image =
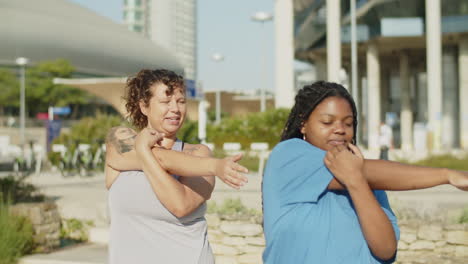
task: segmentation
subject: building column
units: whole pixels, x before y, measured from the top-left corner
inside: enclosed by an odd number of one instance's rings
[[[367,64],[367,69],[368,105],[367,117],[368,127],[368,148],[371,150],[375,150],[379,149],[378,136],[379,138],[379,127],[381,120],[381,111],[380,80],[380,66],[378,50],[377,44],[371,42],[368,47],[366,56]]]
[[[461,38],[459,44],[458,66],[459,86],[459,91],[460,121],[460,145],[462,149],[468,150],[468,104],[465,99],[468,98],[468,73],[468,55],[468,37],[466,36]]]
[[[327,71],[328,81],[333,82],[339,83],[340,81],[341,57],[341,46],[340,23],[341,19],[340,4],[340,0],[327,0],[326,3],[326,20],[327,26],[326,24],[327,31],[326,35],[327,57]]]
[[[385,115],[386,113],[391,111],[391,80],[392,74],[390,70],[385,67],[385,65],[381,68],[380,75],[380,112],[380,120],[383,120],[385,123]]]
[[[291,108],[294,103],[295,92],[294,85],[294,47],[293,24],[293,5],[292,0],[275,0],[275,44],[276,42],[275,53],[276,60],[275,67],[276,88],[275,97],[275,107],[278,108],[282,107],[287,108]]]
[[[401,149],[405,151],[410,151],[413,147],[412,137],[413,131],[413,113],[411,107],[410,83],[409,62],[409,58],[407,52],[402,52],[400,55],[400,67],[399,71],[401,95],[401,108],[400,117],[401,123],[400,127],[401,137]]]
[[[317,56],[317,57],[314,61],[314,63],[316,71],[316,77],[317,81],[320,80],[327,80],[327,62],[325,57],[321,57]]]
[[[363,141],[364,125],[363,113],[364,109],[363,86],[363,82],[362,78],[364,74],[363,75],[363,70],[359,70],[357,73],[357,97],[359,98],[354,98],[355,101],[357,105],[356,105],[358,113],[358,118],[357,139],[357,143],[361,145],[363,145]],[[363,65],[358,65],[358,69],[364,69]]]
[[[442,148],[448,150],[459,146],[458,133],[458,115],[459,111],[458,104],[458,76],[456,52],[455,47],[447,47],[443,49],[442,62],[443,67],[442,70],[443,89],[442,106],[442,125],[443,129]]]
[[[427,68],[428,105],[428,127],[431,139],[429,148],[435,151],[440,151],[442,146],[441,142],[442,122],[442,91],[441,48],[441,17],[440,0],[426,0],[425,5],[426,17],[425,21],[426,25],[426,46]]]

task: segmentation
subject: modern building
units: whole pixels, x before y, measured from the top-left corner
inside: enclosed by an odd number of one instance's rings
[[[164,67],[183,74],[183,69],[174,54],[163,47],[150,41],[142,36],[128,31],[125,27],[95,13],[90,10],[65,0],[45,0],[39,1],[17,0],[13,1],[5,0],[0,0],[0,15],[3,23],[0,23],[0,33],[2,37],[2,43],[0,47],[0,66],[15,66],[16,57],[27,57],[32,65],[40,61],[51,60],[62,58],[68,60],[76,69],[76,77],[121,77],[130,75],[145,67],[151,68]]]
[[[150,34],[150,16],[151,0],[124,0],[123,13],[123,21],[130,31],[141,33],[145,37],[149,38]]]
[[[124,25],[117,24],[112,21],[78,5],[65,0],[43,0],[39,1],[19,0],[0,0],[0,16],[4,23],[0,23],[0,33],[2,40],[0,47],[0,67],[17,67],[15,60],[19,57],[25,57],[29,59],[29,65],[33,65],[39,62],[61,58],[69,60],[76,70],[73,79],[58,79],[54,82],[70,85],[87,91],[106,101],[121,113],[126,114],[122,98],[127,76],[132,75],[143,68],[164,68],[172,70],[180,74],[184,73],[183,66],[171,51],[137,33],[128,31]],[[195,121],[198,117],[198,98],[189,98],[188,106],[189,118]]]
[[[196,27],[196,0],[124,0],[123,16],[124,22],[131,31],[139,32],[144,36],[175,54],[183,66],[185,73],[185,78],[193,80],[197,80],[197,59],[196,46],[197,42]]]
[[[250,113],[260,112],[261,104],[261,99],[259,95],[249,95],[241,93],[236,92],[220,91],[206,91],[204,94],[205,99],[208,103],[208,111],[216,111],[217,100],[219,100],[219,111],[224,114],[224,113],[230,116],[236,116],[234,117],[244,116]],[[266,109],[274,109],[274,97],[270,95],[266,95]],[[216,96],[216,93],[219,93],[219,96]]]
[[[395,0],[391,1],[373,0],[356,0],[357,42],[357,96],[355,100],[359,102],[362,142],[370,149],[378,149],[378,128],[381,121],[396,120],[394,131],[398,147],[404,150],[427,149],[434,152],[457,148],[468,149],[468,105],[465,101],[468,96],[468,2],[463,0]],[[282,34],[283,41],[294,43],[294,58],[315,65],[318,79],[341,82],[339,75],[340,69],[345,69],[349,77],[351,72],[351,12],[349,0],[278,0],[276,4],[289,5],[289,9],[277,9],[277,17],[286,17],[283,22],[293,21],[292,35]]]

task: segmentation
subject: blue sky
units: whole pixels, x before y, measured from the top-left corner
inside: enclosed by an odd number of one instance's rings
[[[220,89],[225,90],[242,90],[247,91],[261,88],[264,83],[265,76],[262,67],[262,56],[266,53],[266,60],[267,90],[274,91],[274,27],[273,22],[268,22],[263,25],[251,21],[250,16],[257,11],[265,11],[273,13],[274,9],[274,0],[198,0],[198,23],[197,27],[198,41],[198,79],[202,82],[204,90]],[[123,0],[68,0],[88,8],[99,14],[107,17],[118,23],[122,23],[122,10]],[[213,53],[221,53],[226,58],[221,62],[214,62],[211,57]]]

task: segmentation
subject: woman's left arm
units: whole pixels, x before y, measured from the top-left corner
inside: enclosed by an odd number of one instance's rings
[[[450,184],[464,191],[468,191],[468,171],[460,171],[443,168],[433,168],[413,165],[409,165],[397,162],[381,160],[368,160],[366,159],[364,163],[364,176],[372,188],[372,189],[389,190],[413,190],[433,187],[444,184]]]
[[[337,180],[346,188],[350,195],[359,220],[360,225],[364,236],[370,249],[375,256],[383,260],[388,260],[395,256],[397,245],[396,235],[390,220],[377,200],[368,183],[364,176],[363,167],[364,160],[358,148],[350,146],[354,154],[346,148],[340,147],[334,149],[328,152],[324,161]]]

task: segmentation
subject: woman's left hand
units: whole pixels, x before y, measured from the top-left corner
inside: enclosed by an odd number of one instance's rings
[[[346,186],[351,183],[357,180],[362,180],[364,177],[362,172],[363,168],[364,160],[363,156],[359,148],[349,143],[347,147],[343,146],[338,146],[327,152],[324,161],[329,170],[330,170],[337,179],[339,181]]]
[[[161,142],[164,136],[164,133],[160,133],[153,129],[149,128],[144,128],[144,129],[140,131],[136,137],[135,142],[135,146],[137,151],[141,148],[146,148],[150,149],[154,146]]]

